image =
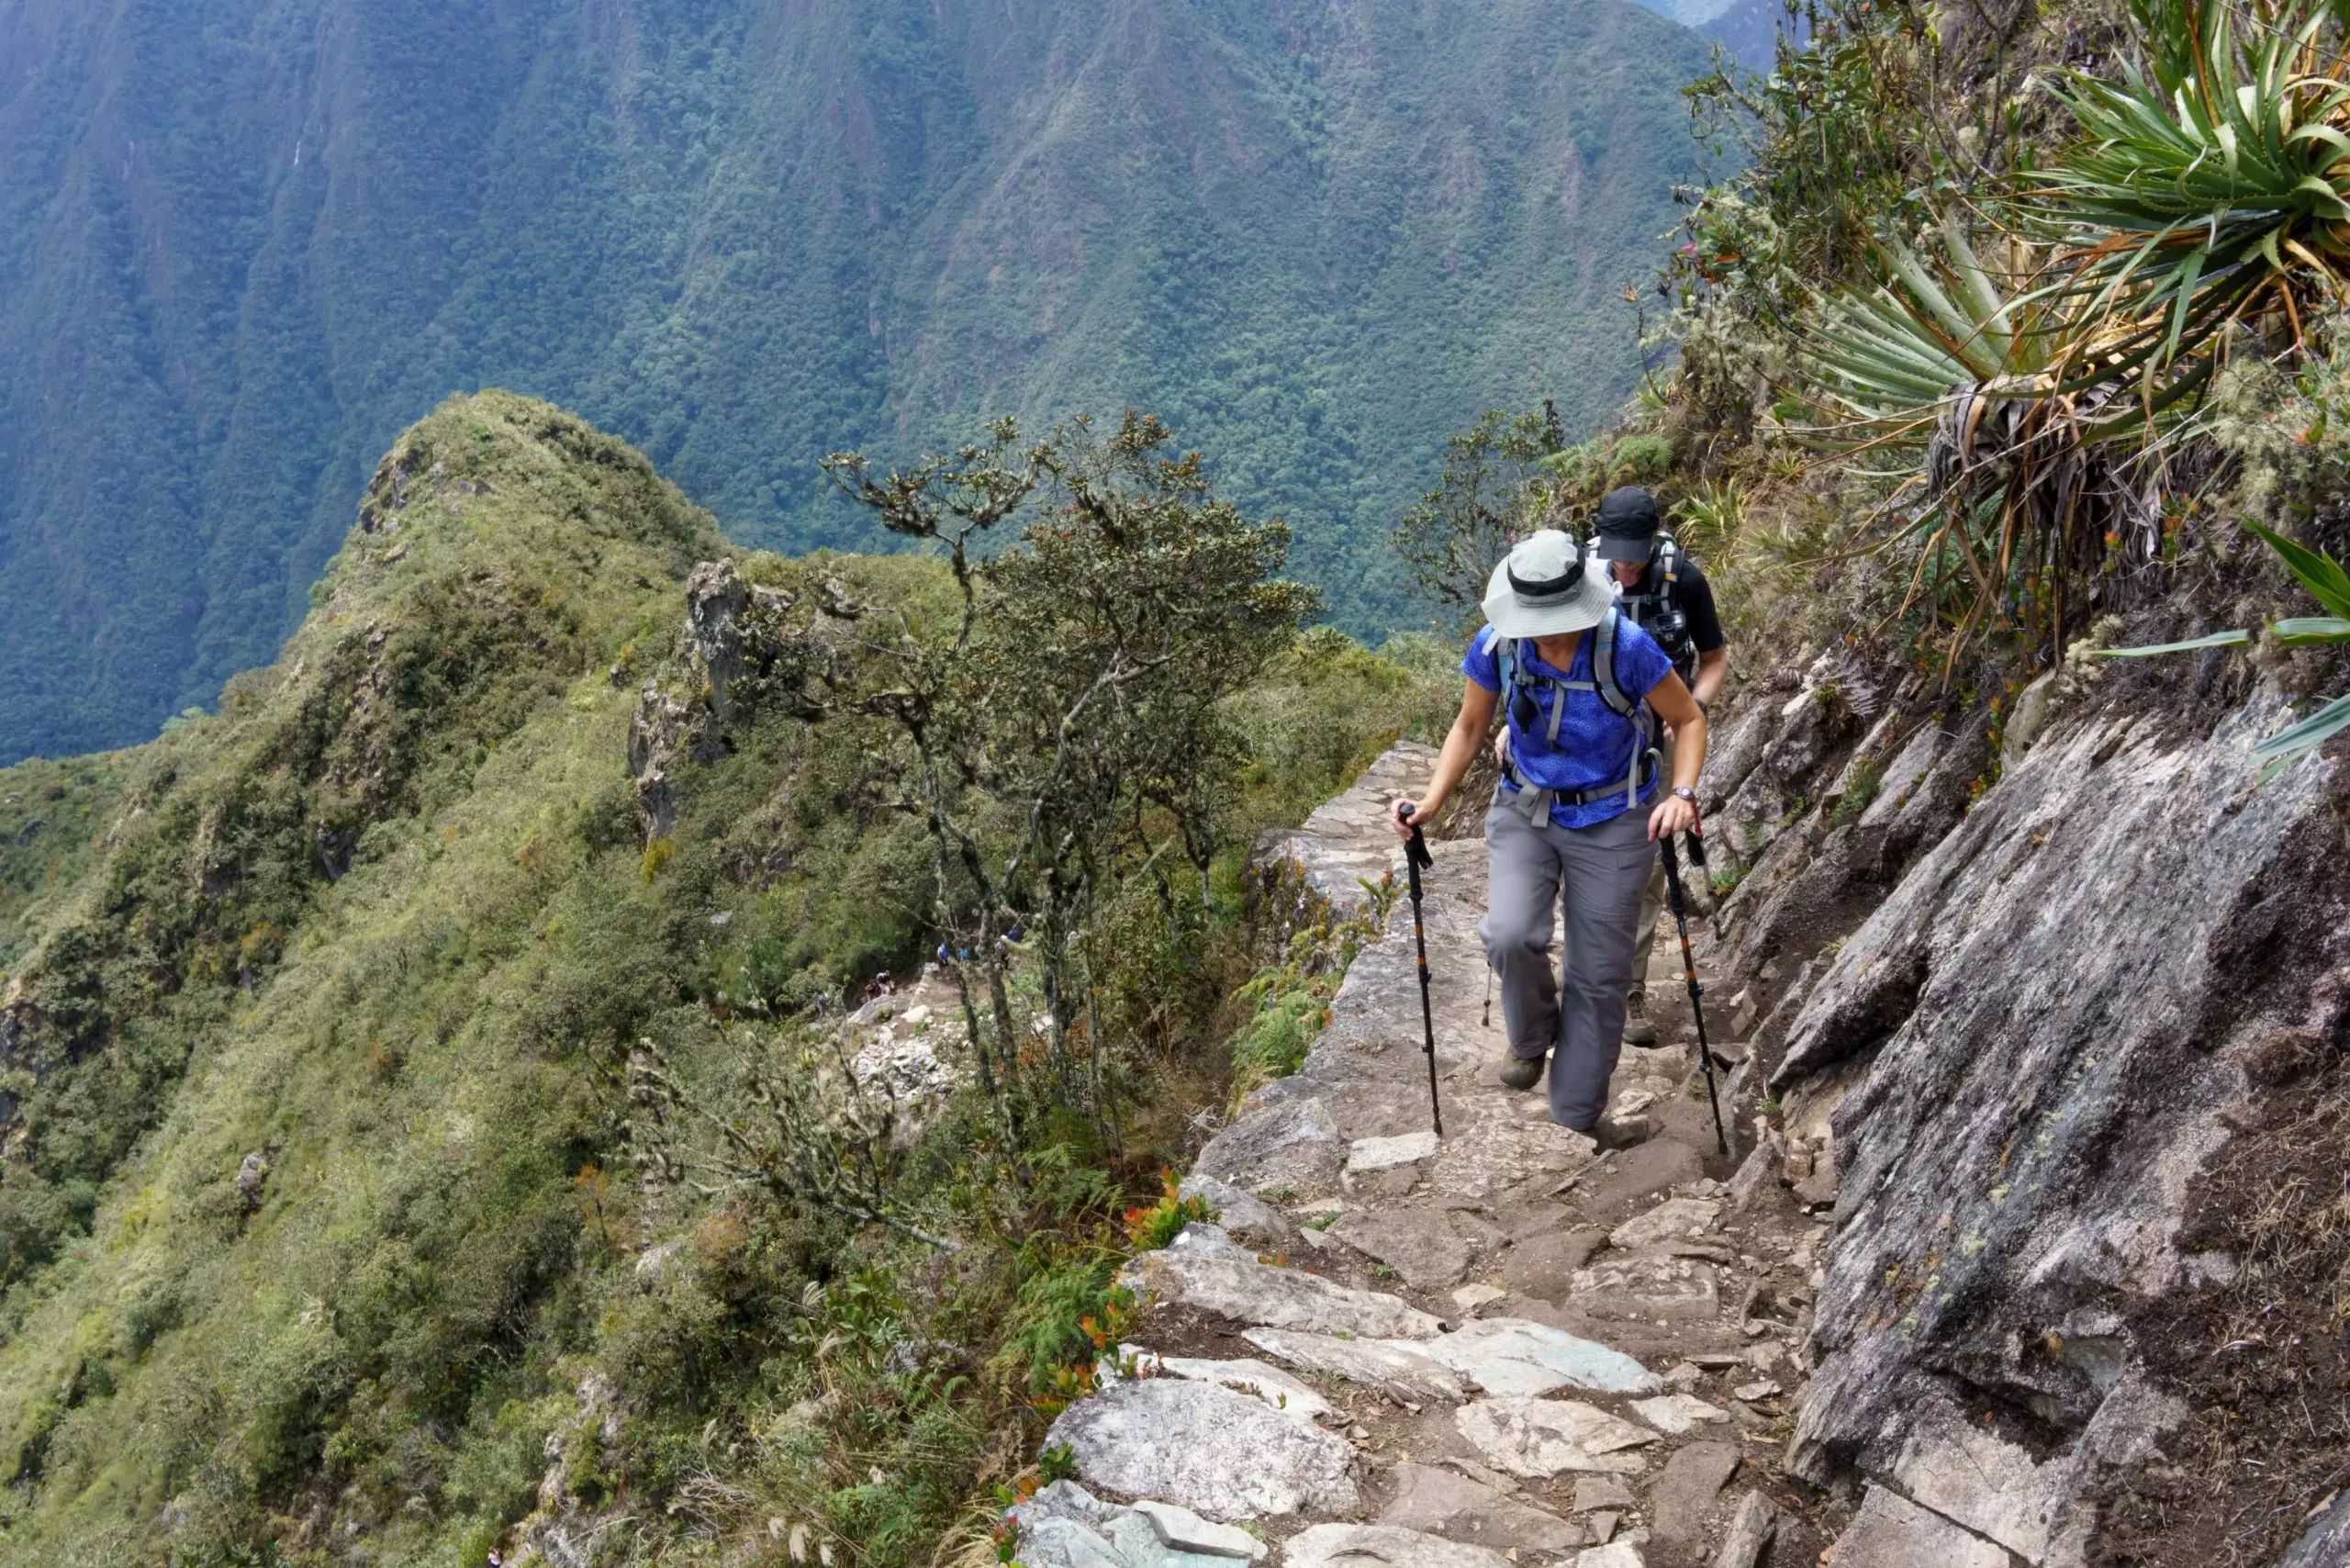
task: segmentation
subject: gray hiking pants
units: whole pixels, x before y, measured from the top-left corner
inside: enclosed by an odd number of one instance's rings
[[[1649,809],[1638,807],[1591,827],[1574,830],[1532,824],[1505,795],[1489,810],[1484,824],[1489,852],[1488,913],[1480,928],[1490,963],[1499,974],[1505,1022],[1513,1054],[1529,1059],[1554,1050],[1548,1077],[1552,1119],[1573,1130],[1589,1130],[1606,1104],[1609,1079],[1620,1051],[1639,905],[1656,852],[1646,837]],[[1555,923],[1563,910],[1565,940],[1561,971],[1554,976],[1547,954]]]
[[[1667,902],[1667,890],[1662,857],[1652,851],[1650,857],[1650,872],[1641,901],[1628,991],[1636,997],[1644,993],[1660,921]],[[1673,740],[1669,736],[1659,741],[1662,777],[1669,782],[1673,776],[1674,752]]]

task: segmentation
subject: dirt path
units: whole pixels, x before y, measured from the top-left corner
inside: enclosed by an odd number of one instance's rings
[[[1658,944],[1650,992],[1663,1047],[1625,1052],[1613,1085],[1618,1113],[1645,1110],[1657,1127],[1649,1142],[1608,1156],[1550,1123],[1542,1096],[1498,1087],[1505,1040],[1483,1021],[1483,843],[1436,844],[1427,919],[1445,1137],[1431,1132],[1409,904],[1399,898],[1382,937],[1360,955],[1304,1070],[1262,1090],[1203,1150],[1190,1182],[1219,1213],[1127,1270],[1147,1312],[1103,1388],[1060,1416],[1046,1442],[1072,1474],[1020,1508],[1019,1562],[1035,1568],[1192,1568],[1250,1559],[1304,1568],[1481,1568],[1509,1562],[1599,1568],[1737,1568],[1814,1562],[1821,1543],[1785,1503],[1774,1462],[1803,1382],[1802,1347],[1825,1223],[1807,1217],[1763,1164],[1718,1153],[1671,927]],[[1361,899],[1353,876],[1395,857],[1381,818],[1384,801],[1424,777],[1430,753],[1402,745],[1281,846],[1328,897]],[[1708,1022],[1719,1044],[1732,1022],[1729,1001],[1709,991]]]

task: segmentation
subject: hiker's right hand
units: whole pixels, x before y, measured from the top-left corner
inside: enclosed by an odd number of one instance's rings
[[[1413,823],[1425,823],[1432,813],[1432,808],[1425,802],[1415,801],[1407,798],[1398,798],[1392,805],[1390,814],[1391,826],[1399,837],[1409,840],[1414,831]]]
[[[1506,768],[1510,751],[1510,729],[1505,723],[1497,730],[1494,743],[1494,753],[1497,766]]]

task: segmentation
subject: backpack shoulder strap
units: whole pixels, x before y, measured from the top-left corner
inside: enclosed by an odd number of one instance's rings
[[[1615,655],[1617,631],[1621,611],[1612,607],[1596,629],[1593,652],[1594,680],[1599,695],[1609,709],[1619,716],[1631,717],[1640,706],[1640,700],[1631,697],[1623,689],[1617,678]]]
[[[1677,584],[1677,566],[1678,552],[1677,542],[1669,534],[1661,534],[1659,538],[1658,559],[1667,586]]]
[[[1516,675],[1515,639],[1502,637],[1496,629],[1489,626],[1485,632],[1489,639],[1489,651],[1494,655],[1499,683],[1499,694],[1505,708],[1514,689]]]

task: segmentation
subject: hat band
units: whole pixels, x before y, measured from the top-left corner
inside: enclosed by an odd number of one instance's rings
[[[1513,593],[1521,602],[1532,606],[1545,605],[1572,598],[1578,593],[1583,574],[1583,563],[1578,558],[1558,577],[1530,581],[1520,577],[1514,569],[1505,568]]]

